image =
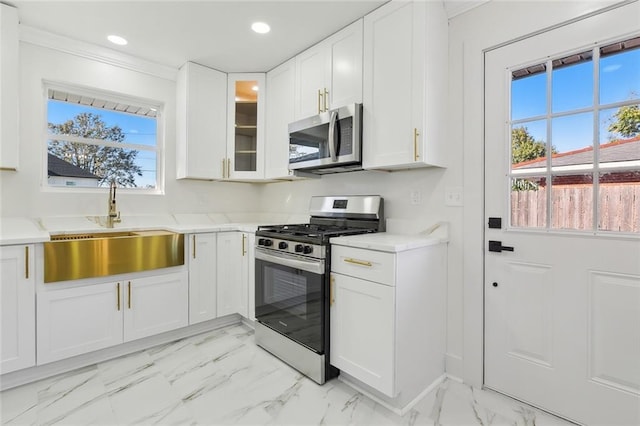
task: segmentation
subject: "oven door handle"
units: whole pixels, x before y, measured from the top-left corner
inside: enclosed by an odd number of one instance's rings
[[[275,255],[267,252],[257,247],[255,251],[255,259],[289,267],[320,275],[325,274],[324,265],[324,260],[317,260],[311,261],[292,256],[281,254]]]

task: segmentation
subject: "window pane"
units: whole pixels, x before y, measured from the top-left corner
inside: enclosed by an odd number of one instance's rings
[[[151,151],[142,151],[55,140],[48,140],[48,180],[50,185],[58,186],[79,187],[108,187],[110,182],[115,179],[119,186],[134,188],[156,188],[156,153]]]
[[[552,176],[551,208],[551,227],[557,229],[580,230],[593,230],[593,174],[573,174],[571,175]]]
[[[511,227],[546,228],[547,220],[547,204],[546,177],[527,177],[525,178],[512,178],[511,183]]]
[[[591,167],[593,162],[593,112],[585,113],[554,118],[552,121],[552,137],[551,141],[553,154],[552,165],[552,170],[560,170],[568,168],[583,167]]]
[[[605,109],[600,111],[600,144],[608,143],[617,140],[621,140],[633,138],[640,135],[640,104],[629,105],[618,108]]]
[[[599,179],[599,206],[598,229],[608,231],[640,233],[640,171],[614,171],[600,174]]]
[[[618,47],[624,49],[623,42],[616,45],[608,46],[601,49],[600,72],[600,104],[606,104],[640,98],[640,48],[635,48],[627,50],[619,50]],[[606,54],[613,49],[615,53]]]
[[[591,51],[552,61],[554,68],[552,74],[552,110],[554,113],[589,107],[593,105],[593,63],[591,59],[592,52]]]
[[[541,167],[546,168],[546,150],[547,120],[539,120],[513,125],[511,133],[511,163],[513,172],[524,172],[531,173],[533,170]]]
[[[535,74],[519,78],[515,77],[517,70],[515,73],[511,85],[511,120],[517,120],[524,119],[530,117],[546,115],[546,94],[547,76],[544,70],[544,64],[540,65],[542,72]]]

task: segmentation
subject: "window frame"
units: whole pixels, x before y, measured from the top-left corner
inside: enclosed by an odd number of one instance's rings
[[[123,193],[131,193],[147,195],[165,195],[165,141],[164,102],[134,96],[121,93],[103,90],[96,88],[79,85],[43,80],[42,103],[42,137],[41,174],[40,185],[43,192],[75,194],[86,193],[103,193],[109,190],[108,186],[95,187],[79,186],[56,186],[48,184],[48,143],[52,138],[48,126],[49,91],[54,90],[68,93],[82,97],[96,98],[105,101],[151,109],[155,110],[156,132],[156,142],[155,149],[149,149],[150,145],[143,145],[132,143],[120,143],[96,139],[85,139],[72,136],[65,136],[60,140],[96,145],[154,152],[156,156],[156,188],[137,188],[117,187]],[[136,115],[123,111],[104,109],[104,110],[123,114]],[[102,109],[98,107],[87,106],[91,108]]]

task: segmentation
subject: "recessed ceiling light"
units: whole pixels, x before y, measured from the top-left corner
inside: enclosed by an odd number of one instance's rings
[[[262,34],[268,33],[270,30],[270,26],[267,24],[263,22],[254,22],[251,26],[252,30],[257,33]]]
[[[128,43],[128,41],[124,38],[120,36],[114,35],[109,35],[107,38],[109,41],[117,45],[127,45]]]
[[[258,91],[259,89],[260,88],[256,85],[252,87],[253,92],[254,91]]]

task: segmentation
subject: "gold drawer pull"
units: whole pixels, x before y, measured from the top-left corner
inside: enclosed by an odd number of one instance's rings
[[[345,258],[344,261],[345,262],[354,264],[362,266],[372,267],[373,265],[372,263],[368,261],[364,261],[351,258]]]
[[[120,284],[118,281],[117,286],[117,310],[119,311],[121,310],[120,297]]]
[[[420,157],[418,147],[418,137],[420,134],[417,128],[414,128],[414,161],[417,161]]]
[[[29,279],[30,274],[29,267],[29,247],[27,246],[25,246],[25,279]]]
[[[330,277],[330,306],[332,306],[334,302],[334,284],[335,286],[334,280],[335,282],[334,277],[332,274]]]
[[[131,281],[128,281],[128,309],[131,309],[132,302],[131,299]]]

